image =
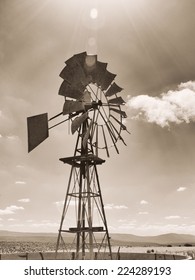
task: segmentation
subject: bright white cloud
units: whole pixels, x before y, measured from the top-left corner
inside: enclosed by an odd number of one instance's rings
[[[128,209],[128,207],[124,205],[118,205],[110,204],[106,204],[104,207],[104,209],[109,210],[117,209],[118,210]]]
[[[15,184],[25,185],[27,183],[24,181],[16,181]]]
[[[182,83],[179,85],[179,89],[183,89],[187,88],[190,89],[195,92],[195,81],[187,81],[189,82]]]
[[[14,141],[19,139],[19,137],[15,135],[8,135],[6,138],[9,140]]]
[[[141,200],[140,203],[142,205],[147,205],[148,203],[149,202],[145,200]]]
[[[164,218],[170,220],[173,219],[180,219],[181,217],[177,215],[173,215],[171,216],[167,216]]]
[[[29,198],[25,198],[23,199],[19,199],[18,202],[21,202],[26,203],[30,202],[30,199]]]
[[[188,188],[184,187],[180,187],[176,190],[179,192],[182,192],[186,190]]]
[[[188,123],[195,120],[195,81],[188,81],[190,82],[183,83],[179,85],[177,90],[173,91],[171,90],[166,93],[162,93],[160,97],[154,97],[146,95],[141,95],[134,97],[128,99],[127,105],[132,111],[132,119],[142,119],[150,123],[155,123],[163,127],[168,126],[172,123],[180,124],[184,122]]]
[[[14,205],[10,205],[12,206],[9,206],[4,209],[0,209],[0,215],[6,215],[15,214],[16,211],[21,210],[25,210],[23,209],[25,208]]]
[[[128,209],[128,207],[124,205],[116,205],[115,204],[114,209],[120,209],[118,210],[123,209]]]

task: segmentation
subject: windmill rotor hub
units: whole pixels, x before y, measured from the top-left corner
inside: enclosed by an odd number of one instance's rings
[[[94,109],[98,109],[98,107],[101,107],[103,103],[101,102],[103,101],[99,100],[97,101],[93,101],[92,104],[92,108]]]

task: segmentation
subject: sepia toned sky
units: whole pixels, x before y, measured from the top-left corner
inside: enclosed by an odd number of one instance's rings
[[[63,200],[65,195],[70,169],[59,161],[59,158],[73,155],[76,138],[68,132],[68,126],[64,124],[50,131],[50,137],[43,143],[30,153],[27,152],[27,132],[26,117],[48,112],[49,118],[62,111],[64,98],[57,93],[63,80],[58,76],[64,66],[64,62],[73,55],[80,52],[97,53],[99,61],[108,63],[107,69],[117,75],[115,82],[124,89],[121,94],[126,103],[125,108],[128,115],[126,125],[131,134],[122,133],[128,147],[119,142],[119,156],[112,149],[110,158],[106,158],[106,153],[100,155],[107,162],[98,168],[107,218],[110,232],[127,233],[142,235],[155,235],[170,232],[195,234],[195,58],[194,54],[195,46],[194,28],[195,24],[195,0],[172,0],[168,1],[158,0],[82,0],[47,0],[43,1],[35,0],[26,1],[22,0],[0,0],[0,171],[0,230],[39,232],[57,232],[60,220]]]

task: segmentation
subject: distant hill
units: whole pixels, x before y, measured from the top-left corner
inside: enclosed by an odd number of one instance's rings
[[[176,245],[189,243],[195,245],[195,235],[168,233],[170,234],[165,234],[154,236],[139,236],[128,234],[112,234],[111,237],[112,237],[111,241],[115,243],[119,242],[117,243],[123,242],[121,243],[129,245],[133,244],[137,244],[139,245],[140,243],[147,244],[153,244],[166,245],[164,244]]]
[[[56,242],[57,238],[57,233],[36,233],[24,232],[20,232],[4,231],[0,230],[0,241],[19,242]]]
[[[187,243],[195,246],[195,235],[183,234],[177,234],[173,233],[165,234],[154,236],[140,236],[129,234],[118,234],[112,233],[114,234],[110,234],[111,238],[111,243],[114,245],[119,245],[123,246],[127,245],[132,246],[156,245],[183,245]],[[56,242],[57,238],[57,233],[38,233],[20,232],[4,231],[0,230],[0,241],[23,241],[28,242],[26,241],[39,242]],[[70,234],[66,234],[67,241],[72,239]]]
[[[37,232],[39,233],[25,232],[18,232],[8,231],[0,230],[0,237],[5,237],[5,236],[9,237],[14,236],[12,237],[20,236],[24,237],[29,236],[44,236],[42,237],[51,236],[57,236],[57,233],[46,233],[42,232],[44,233],[40,232],[42,233]]]

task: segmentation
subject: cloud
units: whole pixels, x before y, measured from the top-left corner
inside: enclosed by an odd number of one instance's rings
[[[123,223],[119,225],[118,228],[119,232],[122,230],[127,231],[125,230],[129,230],[135,228],[135,227],[137,223],[138,222],[134,219],[129,221],[127,220],[120,220],[118,221]]]
[[[78,201],[75,201],[75,199],[73,199],[68,202],[69,211],[76,211],[75,210],[75,208],[78,207]],[[57,201],[52,203],[56,206],[58,212],[61,213],[63,210],[64,205],[64,201]],[[72,212],[73,215],[74,212]]]
[[[64,201],[57,201],[53,203],[58,207],[56,208],[60,208],[64,206]],[[77,202],[79,201],[72,200],[71,199],[68,203],[69,206],[74,206],[79,203]]]
[[[142,205],[147,205],[148,203],[149,202],[145,200],[141,200],[140,203]]]
[[[182,192],[186,190],[188,188],[184,187],[180,187],[176,190],[179,192]]]
[[[140,212],[137,214],[142,215],[148,215],[150,213],[148,212],[144,211],[146,212]]]
[[[123,231],[128,231],[133,229],[134,227],[135,229],[135,225],[133,224],[122,224],[124,225],[120,225],[118,228],[119,232],[122,230]]]
[[[29,219],[25,221],[28,223],[31,223],[35,221],[31,219]]]
[[[172,215],[174,216],[167,216],[164,218],[170,220],[173,219],[180,219],[181,217],[177,215]]]
[[[127,209],[129,208],[125,205],[118,205],[110,204],[106,204],[104,207],[104,209],[109,210],[114,210],[112,209],[121,210]],[[54,202],[54,203],[57,207],[59,211],[63,206],[64,202],[65,201],[56,201],[58,202]],[[78,202],[74,200],[72,200],[69,202],[69,206],[76,206],[76,202],[77,204]],[[97,207],[93,208],[96,210],[97,210]]]
[[[121,223],[127,223],[127,219],[119,219],[118,222]]]
[[[30,202],[30,199],[29,198],[25,198],[23,199],[19,199],[18,202],[21,202],[26,203]]]
[[[19,184],[23,185],[27,183],[24,181],[16,181],[15,184]]]
[[[58,227],[59,225],[60,224],[49,222],[47,223],[35,223],[30,226],[37,228],[42,227]]]
[[[9,206],[4,209],[0,209],[0,215],[6,215],[15,214],[16,211],[20,210],[24,210],[24,208],[22,207],[17,206],[13,205]]]
[[[134,97],[128,99],[127,105],[131,110],[132,114],[131,119],[141,119],[150,123],[154,123],[162,127],[169,127],[170,123],[180,124],[185,122],[186,123],[190,123],[191,121],[195,121],[195,81],[189,81],[185,83],[181,83],[175,91],[171,90],[166,93],[162,93],[160,97],[154,97],[146,95],[141,95]]]
[[[21,165],[19,164],[15,166],[18,168],[24,168],[24,165]]]
[[[135,230],[132,229],[131,233],[133,234],[142,235],[155,235],[169,233],[173,232],[177,233],[190,234],[194,234],[195,228],[195,224],[191,225],[177,224],[157,224],[153,223],[155,224],[148,224],[136,225]]]
[[[16,135],[9,135],[5,137],[8,138],[6,139],[13,141],[18,140],[20,138]]]
[[[118,210],[128,209],[128,207],[124,205],[118,205],[110,204],[106,204],[104,207],[104,209],[109,210],[117,209]]]

